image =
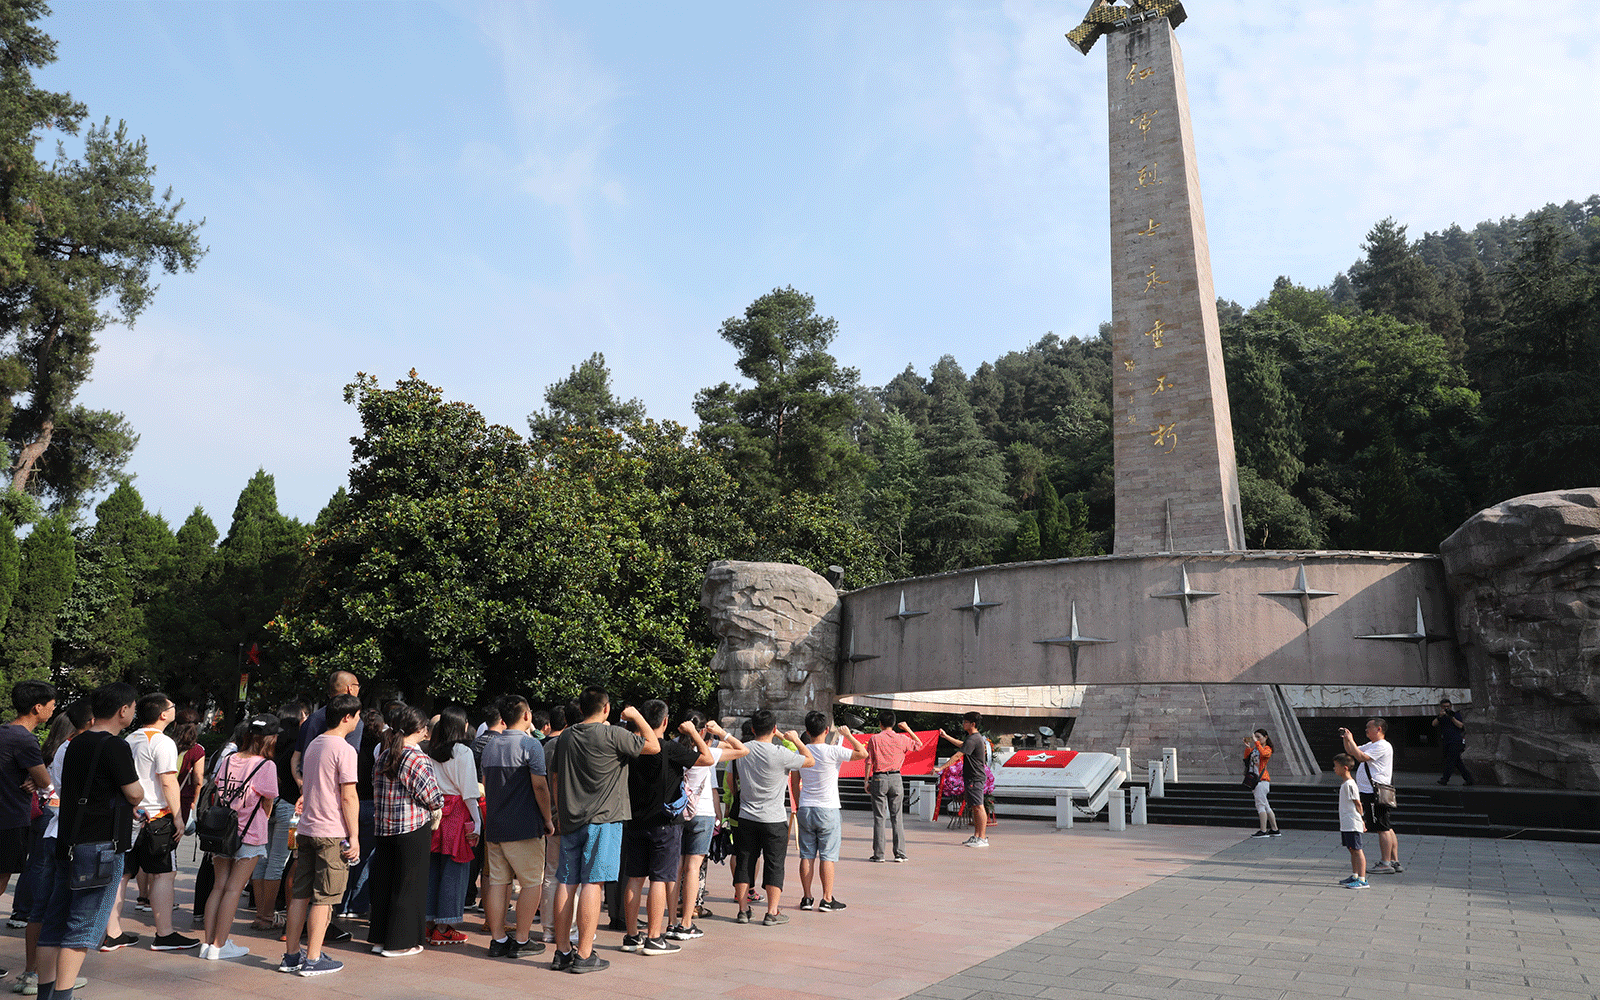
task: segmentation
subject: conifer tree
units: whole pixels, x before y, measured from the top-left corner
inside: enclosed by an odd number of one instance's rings
[[[994,443],[982,435],[969,402],[967,379],[954,358],[946,354],[931,371],[929,424],[924,443],[928,468],[921,510],[916,520],[919,531],[918,562],[921,572],[936,572],[982,564],[995,558],[1014,527],[1010,498],[1005,494],[1005,465]]]
[[[11,684],[24,679],[47,679],[51,677],[53,643],[58,612],[71,593],[75,574],[75,541],[69,524],[64,515],[54,515],[40,520],[20,546],[20,571],[18,587],[4,635],[0,642],[0,690],[9,690]]]

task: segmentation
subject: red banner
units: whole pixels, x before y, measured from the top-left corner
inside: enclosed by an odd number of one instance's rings
[[[1018,750],[1002,766],[1009,768],[1065,768],[1075,757],[1078,752],[1067,750]]]
[[[939,740],[939,730],[913,733],[921,742],[920,749],[908,752],[901,770],[903,775],[924,775],[933,773]],[[840,767],[840,777],[864,777],[866,761],[848,761]],[[869,736],[865,734],[851,732],[864,746]]]

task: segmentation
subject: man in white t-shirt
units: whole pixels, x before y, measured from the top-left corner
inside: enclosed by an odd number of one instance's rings
[[[806,743],[815,759],[814,766],[791,773],[792,793],[798,805],[797,824],[800,861],[799,870],[803,893],[799,908],[806,910],[832,911],[846,908],[834,895],[835,866],[838,860],[841,840],[841,807],[838,789],[839,769],[845,761],[865,760],[867,748],[853,736],[847,727],[839,727],[843,745],[828,744],[829,722],[824,712],[812,711],[806,717]],[[820,873],[821,901],[812,897],[813,873]]]
[[[156,933],[150,949],[163,951],[195,948],[200,940],[174,932],[172,917],[176,873],[174,859],[176,842],[183,834],[178,779],[178,758],[175,741],[164,732],[175,720],[176,706],[164,693],[156,692],[141,697],[136,704],[135,729],[127,738],[144,796],[136,814],[142,822],[127,864],[130,879],[142,871],[150,877],[147,897]],[[170,837],[173,847],[162,847],[155,842]]]
[[[1365,729],[1368,742],[1359,746],[1354,743],[1353,736],[1347,729],[1339,729],[1345,752],[1357,761],[1353,775],[1370,818],[1366,825],[1368,830],[1377,833],[1382,855],[1380,863],[1368,867],[1368,873],[1401,873],[1403,868],[1398,857],[1397,837],[1391,825],[1391,806],[1379,802],[1372,783],[1393,786],[1394,750],[1386,738],[1387,722],[1380,717],[1366,720]]]

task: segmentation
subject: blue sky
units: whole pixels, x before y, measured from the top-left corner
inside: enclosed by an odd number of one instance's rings
[[[178,523],[199,503],[225,528],[238,492],[258,466],[274,474],[284,512],[310,520],[345,478],[357,423],[340,390],[360,370],[390,383],[410,370],[519,431],[547,387],[594,351],[604,351],[619,395],[643,398],[651,415],[692,425],[694,391],[737,376],[717,327],[770,288],[793,284],[841,324],[834,352],[871,386],[952,353],[967,370],[1049,333],[1090,337],[1109,315],[1104,47],[1081,57],[1061,37],[1082,16],[1083,1],[1038,3],[117,3],[59,1],[47,25],[61,59],[36,77],[147,137],[159,179],[185,198],[211,252],[194,274],[170,276],[135,328],[108,328],[83,403],[123,411],[143,438],[129,466],[148,505]],[[1371,224],[1391,215],[1416,234],[1600,193],[1600,10],[1580,3],[1543,22],[1511,21],[1502,2],[1193,2],[1178,35],[1184,51],[1218,295],[1251,305],[1280,273],[1317,286],[1352,263]]]

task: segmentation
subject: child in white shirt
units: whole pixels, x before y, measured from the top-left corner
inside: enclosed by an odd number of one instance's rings
[[[1366,879],[1366,860],[1362,843],[1362,833],[1366,830],[1358,786],[1352,775],[1355,762],[1353,757],[1341,752],[1332,759],[1333,769],[1342,782],[1339,791],[1339,816],[1341,843],[1350,851],[1352,874],[1338,883],[1349,889],[1365,889],[1370,886]]]

